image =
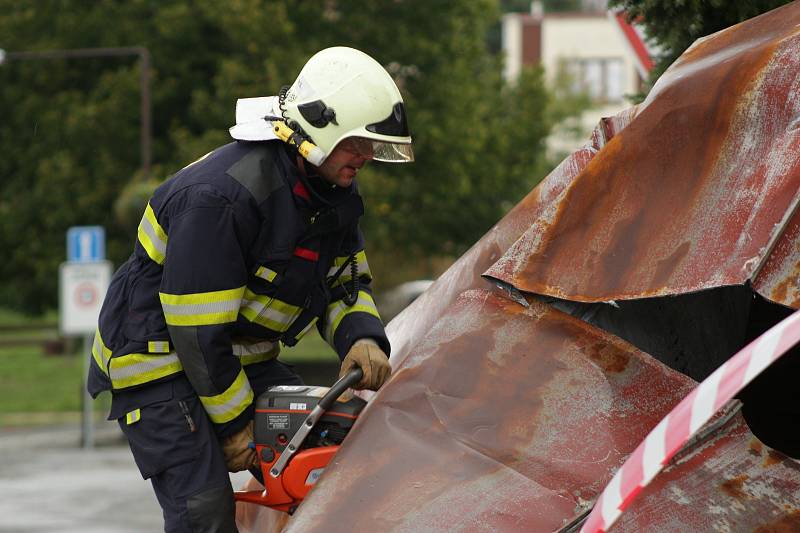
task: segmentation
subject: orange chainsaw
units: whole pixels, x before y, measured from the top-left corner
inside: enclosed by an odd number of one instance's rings
[[[355,368],[330,387],[306,386],[272,386],[257,398],[254,421],[254,446],[260,464],[257,471],[250,470],[265,487],[263,491],[235,491],[235,497],[237,501],[259,504],[292,514],[318,479],[348,433],[366,403],[363,399],[353,396],[345,400],[339,398],[347,389],[361,380],[363,374],[361,368]]]

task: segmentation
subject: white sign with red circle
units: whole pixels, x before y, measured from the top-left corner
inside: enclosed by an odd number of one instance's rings
[[[70,262],[62,263],[60,267],[60,330],[63,335],[81,335],[94,333],[96,329],[98,316],[110,281],[112,269],[110,261],[99,261],[97,262]]]

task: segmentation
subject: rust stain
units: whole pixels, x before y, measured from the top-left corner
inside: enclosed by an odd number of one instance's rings
[[[769,449],[767,455],[768,456],[764,459],[763,466],[768,467],[772,466],[776,464],[782,463],[785,458],[785,456],[779,452],[775,450]]]
[[[790,300],[788,296],[790,290],[800,295],[800,291],[797,290],[800,285],[800,265],[799,263],[786,279],[777,285],[770,295],[770,299],[774,301],[780,302],[796,309],[800,307],[800,296],[797,297]]]
[[[773,290],[770,295],[773,301],[778,301],[782,302],[786,299],[788,292],[789,287],[792,281],[791,279],[788,279],[783,282],[778,284]]]
[[[758,453],[770,449],[754,438],[741,414],[736,414],[730,422],[716,432],[714,437],[705,443],[702,448],[684,456],[678,464],[658,475],[612,529],[627,532],[694,531],[718,531],[751,532],[760,526],[777,524],[794,525],[791,521],[780,519],[798,510],[800,490],[800,471],[788,461],[768,469],[761,468],[762,458]],[[771,528],[759,531],[776,531]],[[725,482],[720,491],[720,483]]]
[[[690,242],[684,242],[666,259],[658,261],[655,274],[651,283],[651,286],[658,287],[667,283],[671,275],[680,263],[687,255],[691,246]]]
[[[753,281],[753,286],[759,293],[773,301],[796,309],[800,308],[800,210],[798,210],[786,226],[762,270]]]
[[[721,485],[722,491],[730,496],[740,500],[745,499],[749,496],[742,490],[742,488],[747,477],[746,475],[741,475],[725,481]]]
[[[748,448],[748,452],[752,455],[759,457],[763,454],[763,445],[760,441],[755,438],[752,438]]]
[[[753,533],[795,533],[800,531],[800,510],[794,510],[774,521],[760,526],[755,529]]]
[[[623,351],[619,348],[615,346],[607,344],[593,344],[586,349],[588,357],[606,372],[618,373],[624,371],[627,367],[630,360],[630,354]]]

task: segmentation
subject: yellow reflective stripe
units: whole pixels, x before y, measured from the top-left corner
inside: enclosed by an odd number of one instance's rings
[[[228,389],[219,395],[211,396],[199,396],[212,422],[219,424],[228,422],[232,420],[242,413],[253,401],[254,395],[243,368],[239,373],[234,381]]]
[[[269,296],[259,295],[247,289],[244,294],[240,311],[242,315],[248,320],[262,326],[278,332],[285,332],[300,312],[301,308]]]
[[[106,347],[103,342],[98,328],[96,331],[92,348],[92,354],[95,361],[104,374],[108,375],[108,362],[111,357],[111,350]]]
[[[114,389],[121,389],[145,383],[182,371],[182,367],[175,352],[167,354],[146,354],[134,353],[111,358],[109,365],[109,375]]]
[[[269,282],[273,282],[278,273],[264,266],[260,266],[257,270],[255,274],[256,276],[265,280]]]
[[[159,295],[167,324],[181,326],[189,326],[222,324],[236,321],[245,287],[243,286],[239,288],[208,292],[178,295],[159,292]]]
[[[169,341],[148,341],[148,353],[169,353],[170,349]]]
[[[142,384],[183,371],[182,366],[175,351],[167,354],[135,353],[118,356],[110,359],[109,372],[113,388],[117,390]],[[281,347],[275,342],[266,341],[257,343],[240,343],[231,345],[234,355],[239,356],[242,366],[273,359],[278,356]],[[111,351],[106,349],[106,352],[110,358]]]
[[[135,410],[128,413],[127,412],[126,419],[127,425],[129,425],[133,424],[137,422],[141,419],[141,413],[140,409],[135,409]]]
[[[356,252],[356,261],[359,277],[365,276],[369,279],[372,279],[372,275],[368,264],[365,251]],[[341,256],[334,259],[334,264],[329,270],[327,276],[334,276],[338,270],[349,258],[349,256]],[[349,264],[331,286],[334,287],[352,279],[350,266]]]
[[[363,250],[356,253],[356,261],[358,268],[360,274],[371,274],[365,252]],[[335,274],[338,269],[348,260],[350,256],[339,256],[334,259],[334,265],[329,269],[328,276]]]
[[[261,362],[272,359],[278,356],[280,351],[280,345],[276,342],[264,341],[257,343],[236,343],[232,345],[233,354],[240,358],[240,363],[244,366]]]
[[[380,319],[377,308],[370,294],[364,291],[359,291],[359,295],[357,301],[352,307],[339,300],[329,305],[326,312],[326,323],[324,339],[332,345],[335,333],[340,323],[347,315],[358,312],[362,312],[367,313]]]
[[[138,228],[138,239],[150,258],[158,264],[163,264],[166,256],[167,240],[167,234],[159,224],[152,208],[148,202],[145,211]]]

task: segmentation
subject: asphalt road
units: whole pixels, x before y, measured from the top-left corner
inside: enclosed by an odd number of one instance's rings
[[[114,423],[103,422],[96,427],[96,447],[90,450],[80,449],[80,430],[77,425],[24,430],[0,428],[0,533],[122,533],[163,531],[161,512],[149,483],[142,479],[121,433]],[[241,486],[250,475],[246,472],[231,475],[234,488]]]

